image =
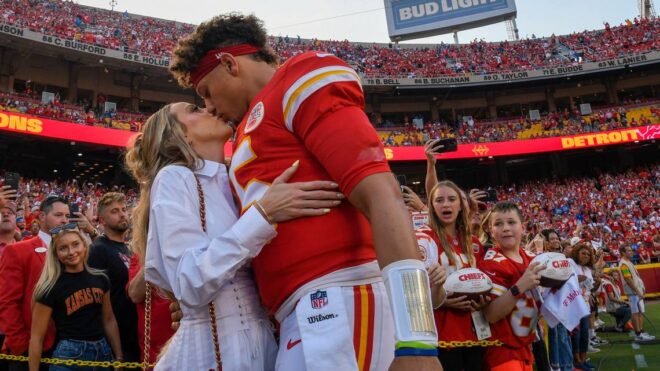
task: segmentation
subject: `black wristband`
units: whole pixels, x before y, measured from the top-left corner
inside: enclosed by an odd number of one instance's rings
[[[514,297],[519,298],[521,295],[521,293],[517,285],[513,285],[509,290]]]

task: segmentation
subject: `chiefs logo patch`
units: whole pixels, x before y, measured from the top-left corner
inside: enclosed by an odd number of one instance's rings
[[[249,133],[254,130],[259,126],[263,119],[265,115],[265,110],[263,102],[258,102],[253,108],[248,116],[245,129],[245,134]]]
[[[422,261],[426,261],[427,257],[427,253],[426,248],[422,247],[423,246],[418,246],[418,250],[420,254],[421,258]]]

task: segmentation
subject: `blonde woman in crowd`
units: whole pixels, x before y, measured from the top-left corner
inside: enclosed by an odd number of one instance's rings
[[[59,340],[53,353],[53,357],[66,360],[99,361],[123,360],[118,328],[110,301],[110,281],[102,272],[87,266],[87,259],[89,252],[89,245],[79,230],[76,223],[69,223],[51,230],[52,239],[47,254],[44,268],[33,292],[33,318],[29,348],[29,370],[34,371],[39,370],[40,359],[42,354],[44,338],[51,319],[53,320]],[[78,366],[51,365],[49,371],[75,370]]]

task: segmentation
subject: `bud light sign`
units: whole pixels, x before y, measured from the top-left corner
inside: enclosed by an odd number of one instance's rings
[[[502,21],[515,17],[516,9],[514,0],[438,0],[434,1],[424,0],[384,0],[390,39],[395,40],[402,40],[430,36],[450,32],[464,30]]]

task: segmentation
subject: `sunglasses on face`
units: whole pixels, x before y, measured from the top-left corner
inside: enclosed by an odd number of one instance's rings
[[[78,230],[78,226],[76,222],[71,222],[51,229],[49,232],[50,233],[52,237],[53,236],[65,231],[76,230]]]

